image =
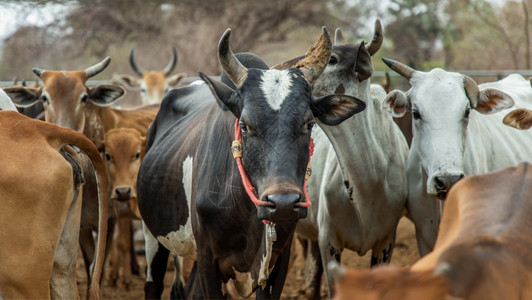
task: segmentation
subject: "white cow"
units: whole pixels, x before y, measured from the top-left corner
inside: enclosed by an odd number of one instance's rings
[[[308,211],[308,217],[299,221],[296,230],[299,235],[312,241],[311,248],[318,243],[323,267],[333,260],[340,261],[340,255],[345,248],[352,250],[364,255],[368,250],[372,250],[371,264],[390,262],[395,240],[396,227],[402,215],[407,197],[405,166],[408,148],[405,138],[391,117],[380,109],[380,100],[373,99],[370,94],[370,77],[372,73],[371,56],[376,53],[382,43],[382,27],[377,19],[373,41],[369,44],[340,44],[336,39],[332,52],[330,62],[313,87],[313,95],[318,96],[334,93],[345,93],[366,101],[366,109],[361,113],[348,119],[336,126],[328,126],[321,124],[313,129],[312,135],[315,145],[315,153],[311,161],[313,173],[307,184],[309,196],[313,204]],[[319,281],[322,274],[314,272],[320,267],[317,250],[307,255],[306,286],[307,296],[319,295]],[[325,266],[325,276],[330,297],[333,292],[333,285]],[[313,278],[308,282],[309,274]],[[381,92],[382,98],[387,94]]]
[[[532,90],[528,81],[520,75],[513,74],[500,81],[477,85],[470,77],[459,73],[449,72],[438,68],[427,72],[420,72],[393,60],[383,59],[388,66],[411,82],[412,88],[405,93],[397,90],[392,91],[383,101],[383,109],[398,117],[403,116],[407,111],[411,111],[413,116],[413,139],[407,162],[408,186],[409,197],[407,205],[408,212],[416,226],[416,234],[420,255],[426,255],[433,247],[436,239],[443,203],[440,199],[444,199],[450,187],[457,181],[467,175],[486,173],[526,161],[532,161],[532,154],[529,150],[532,145],[532,132],[515,131],[501,122],[510,107],[532,107]]]
[[[18,111],[16,107],[13,103],[9,96],[7,95],[3,89],[0,89],[0,110],[7,110]]]

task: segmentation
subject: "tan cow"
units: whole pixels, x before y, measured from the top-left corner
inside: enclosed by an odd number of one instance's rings
[[[105,134],[105,140],[102,142],[96,142],[99,150],[105,158],[106,164],[106,168],[109,179],[110,191],[110,198],[114,200],[113,205],[117,214],[117,230],[115,233],[114,242],[110,250],[111,253],[110,262],[112,266],[109,277],[111,285],[116,285],[118,280],[120,267],[122,267],[122,285],[128,290],[131,283],[132,274],[131,269],[131,262],[135,254],[129,250],[133,248],[132,233],[132,219],[141,219],[137,201],[136,186],[137,176],[141,161],[145,153],[145,137],[142,137],[138,131],[134,129],[124,128],[112,129]]]
[[[79,299],[76,283],[76,266],[81,205],[81,196],[80,189],[83,183],[80,166],[80,156],[69,145],[74,145],[88,155],[96,170],[99,194],[100,232],[95,266],[91,288],[91,298],[99,298],[99,280],[102,270],[105,245],[107,213],[107,182],[103,162],[92,142],[81,134],[62,127],[29,118],[13,111],[0,111],[0,192],[0,277],[0,298],[9,299],[47,299],[51,298],[66,299]]]
[[[447,198],[434,250],[421,259],[409,269],[393,267],[377,268],[370,271],[342,270],[334,267],[340,278],[336,285],[337,294],[335,299],[352,299],[351,295],[357,295],[357,299],[468,299],[472,300],[507,299],[532,299],[532,200],[532,166],[526,162],[517,166],[486,174],[466,177],[451,188]]]
[[[100,62],[83,70],[69,71],[57,71],[34,68],[34,72],[43,81],[43,85],[37,89],[28,87],[12,87],[3,89],[17,106],[29,106],[40,100],[44,103],[46,121],[84,133],[90,140],[104,140],[104,133],[114,128],[124,127],[137,129],[142,135],[146,134],[147,129],[157,114],[159,104],[149,105],[127,110],[122,110],[108,106],[124,94],[123,87],[105,84],[92,87],[85,86],[87,79],[103,71],[110,62],[110,58],[108,57]],[[91,233],[98,228],[98,214],[94,199],[96,194],[92,172],[89,168],[83,168],[86,181],[83,194],[83,211],[81,223],[80,241],[87,273],[94,256],[94,242]],[[114,227],[112,215],[109,221],[110,228]],[[91,166],[84,161],[82,165]],[[111,235],[106,242],[110,243]]]
[[[186,76],[186,73],[181,73],[170,76],[171,73],[177,64],[177,52],[175,48],[172,48],[173,52],[172,58],[163,70],[154,70],[146,71],[139,67],[135,61],[134,56],[134,49],[130,49],[129,61],[133,70],[139,77],[122,74],[118,75],[118,74],[113,75],[113,81],[127,88],[140,89],[142,101],[142,104],[151,104],[160,103],[164,96],[168,91],[170,89],[177,86],[180,81]]]

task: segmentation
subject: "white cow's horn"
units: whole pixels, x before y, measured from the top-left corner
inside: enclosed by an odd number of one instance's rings
[[[408,80],[409,80],[416,71],[406,65],[391,59],[383,58],[382,57],[383,62],[389,67],[403,77]]]
[[[464,87],[466,94],[470,101],[472,107],[476,107],[478,103],[479,91],[479,89],[477,83],[470,77],[466,75],[462,74],[464,83]]]
[[[378,18],[375,22],[374,31],[374,35],[372,40],[366,47],[367,51],[369,52],[370,56],[372,56],[379,50],[382,45],[383,41],[382,27],[381,23],[379,19]]]

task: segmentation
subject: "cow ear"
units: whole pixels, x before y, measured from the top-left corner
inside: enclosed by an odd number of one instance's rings
[[[527,109],[523,108],[519,108],[512,111],[505,116],[503,120],[503,123],[508,126],[513,127],[517,129],[528,129],[532,127],[532,110]]]
[[[234,90],[228,86],[221,82],[215,81],[209,78],[208,76],[201,72],[198,73],[200,77],[209,87],[212,93],[216,99],[219,106],[224,110],[230,110],[238,118],[240,118],[241,110],[241,103],[238,99],[234,94]]]
[[[324,124],[332,126],[337,125],[353,115],[364,110],[366,106],[364,102],[355,97],[344,95],[329,95],[314,100],[311,104],[311,109],[313,113],[314,117],[318,118]]]
[[[186,78],[186,73],[181,73],[167,77],[167,81],[169,86],[171,87],[175,87],[185,76]]]
[[[485,114],[489,114],[498,112],[504,109],[512,107],[514,104],[512,97],[500,90],[492,88],[488,88],[480,91],[479,93],[477,106],[474,108],[481,113]]]
[[[92,143],[93,142],[100,153],[103,153],[105,149],[105,145],[104,141],[96,138],[91,139]]]
[[[371,57],[364,44],[364,42],[363,41],[360,45],[357,55],[357,58],[355,66],[355,71],[357,74],[357,78],[359,82],[366,80],[371,77],[373,70],[373,68],[371,62]]]
[[[104,106],[109,105],[124,95],[125,91],[122,87],[115,85],[100,85],[89,89],[89,98],[91,102],[99,106]]]
[[[405,116],[406,111],[411,109],[409,100],[404,92],[398,90],[394,90],[388,94],[383,100],[381,108],[385,111],[391,114],[393,117],[398,118]]]
[[[113,74],[112,79],[113,84],[117,84],[130,88],[138,88],[140,85],[140,81],[138,77],[136,77],[124,74]]]
[[[40,92],[37,88],[21,87],[8,87],[3,89],[17,107],[28,107],[34,104],[39,100]]]

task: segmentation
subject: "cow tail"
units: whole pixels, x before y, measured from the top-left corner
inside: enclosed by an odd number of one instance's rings
[[[89,158],[95,169],[99,200],[99,225],[98,242],[94,267],[90,284],[89,299],[100,299],[100,281],[102,274],[105,256],[105,252],[107,231],[108,207],[108,182],[104,163],[94,143],[87,138],[81,133],[76,132],[66,128],[61,128],[61,134],[58,135],[56,130],[49,138],[49,141],[56,140],[58,149],[66,145],[74,145],[81,149]]]

